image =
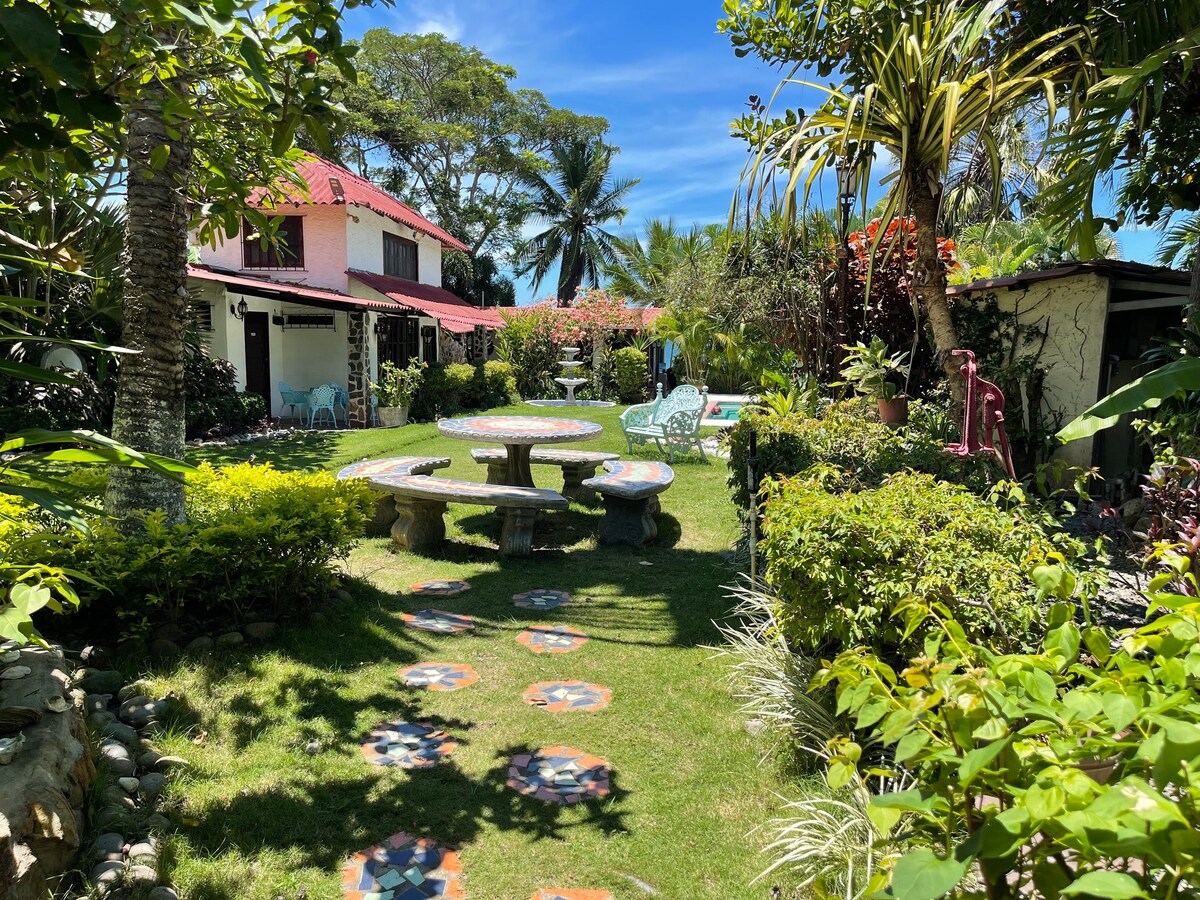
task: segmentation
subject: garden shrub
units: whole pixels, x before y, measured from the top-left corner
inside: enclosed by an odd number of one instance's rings
[[[645,352],[635,347],[630,346],[621,348],[613,353],[613,360],[618,398],[622,403],[637,403],[645,399],[647,383],[647,356]]]
[[[268,416],[267,404],[259,394],[237,391],[235,366],[229,361],[197,354],[185,362],[186,424],[188,438],[234,434],[259,426]]]
[[[237,622],[291,614],[324,597],[334,585],[335,562],[348,554],[374,506],[374,496],[358,481],[339,482],[330,473],[280,472],[267,465],[242,464],[218,469],[204,463],[188,480],[186,525],[166,526],[161,513],[150,514],[143,530],[126,535],[109,520],[92,521],[91,534],[66,540],[53,563],[79,571],[103,585],[77,582],[86,615],[98,620],[114,612],[125,631],[134,631],[162,621]]]
[[[943,444],[926,432],[908,428],[892,429],[880,422],[870,410],[873,405],[860,399],[833,404],[817,419],[803,414],[778,415],[755,407],[743,407],[739,421],[730,433],[730,484],[738,510],[747,510],[751,498],[745,482],[750,430],[757,432],[758,478],[799,475],[818,463],[839,468],[850,486],[876,486],[888,475],[905,469],[930,473],[977,487],[985,486],[988,474],[997,475],[999,470],[982,460],[963,461],[942,452]]]
[[[511,404],[520,400],[515,377],[511,364],[496,359],[485,363],[482,368],[484,387],[480,408],[484,409]]]
[[[970,635],[982,640],[998,633],[1020,642],[1035,620],[1036,592],[1026,574],[1035,562],[1042,562],[1053,549],[1038,528],[1021,521],[963,487],[940,481],[928,474],[898,473],[889,477],[877,488],[833,494],[819,478],[801,477],[767,482],[761,544],[767,581],[778,591],[778,622],[797,647],[812,650],[842,649],[863,644],[883,650],[918,647],[922,631],[906,638],[904,610],[916,603],[941,603],[954,612]]]
[[[464,363],[436,364],[428,367],[424,385],[410,411],[410,418],[425,420],[454,415],[467,410],[484,410],[517,402],[519,395],[512,367],[506,362],[493,360],[480,365]]]

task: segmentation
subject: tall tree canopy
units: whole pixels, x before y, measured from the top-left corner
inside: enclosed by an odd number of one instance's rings
[[[581,285],[597,286],[604,270],[618,259],[617,237],[603,229],[609,223],[620,223],[627,211],[624,203],[628,192],[639,180],[613,179],[610,172],[615,149],[597,140],[579,140],[551,150],[552,167],[549,173],[534,172],[526,180],[534,195],[533,216],[548,227],[527,242],[518,257],[518,273],[532,273],[535,291],[555,264],[560,264],[556,295],[560,303],[570,304]]]
[[[358,79],[346,85],[344,102],[349,114],[339,145],[344,159],[367,171],[380,153],[386,153],[385,185],[469,245],[474,252],[506,253],[515,245],[532,203],[526,186],[530,176],[546,169],[551,148],[604,135],[608,129],[607,120],[554,107],[540,91],[512,88],[516,70],[496,63],[477,49],[454,42],[439,34],[395,34],[385,29],[372,29],[363,36],[357,61]]]

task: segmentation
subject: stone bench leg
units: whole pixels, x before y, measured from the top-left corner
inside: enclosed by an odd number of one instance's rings
[[[562,495],[571,500],[582,503],[590,503],[595,501],[596,495],[593,490],[582,485],[583,480],[595,477],[598,465],[590,463],[562,463],[561,467],[563,479]]]
[[[634,500],[624,498],[609,494],[602,494],[605,513],[600,525],[599,540],[601,544],[627,544],[639,547],[657,536],[657,527],[653,517],[659,506],[657,496]]]
[[[382,536],[388,534],[397,517],[395,501],[392,495],[383,493],[376,493],[377,499],[373,516],[366,525],[366,534],[373,536]]]
[[[443,501],[418,499],[397,495],[394,500],[397,516],[391,530],[392,539],[400,549],[415,550],[431,549],[440,545],[444,542],[446,534],[444,516],[447,510],[447,503]]]
[[[533,508],[507,507],[503,510],[504,517],[500,541],[500,552],[502,556],[527,558],[531,556],[534,525],[539,511]]]

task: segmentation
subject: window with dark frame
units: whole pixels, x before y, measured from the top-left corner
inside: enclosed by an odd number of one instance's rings
[[[247,222],[243,219],[243,269],[305,269],[304,246],[303,216],[284,216],[279,224],[276,233],[279,244],[268,243],[264,246],[261,236],[252,230]]]
[[[389,233],[383,233],[383,252],[384,262],[383,271],[385,275],[403,278],[414,281],[418,281],[417,248],[417,243]]]

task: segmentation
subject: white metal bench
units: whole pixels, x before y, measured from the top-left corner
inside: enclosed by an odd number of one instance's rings
[[[504,511],[500,548],[502,556],[529,557],[532,553],[533,528],[539,509],[564,510],[570,508],[568,499],[554,490],[477,483],[423,475],[376,476],[369,481],[373,489],[391,494],[394,499],[397,515],[391,531],[394,542],[403,549],[420,550],[436,547],[445,540],[444,515],[450,502],[495,507]]]
[[[707,461],[700,435],[700,425],[708,406],[708,388],[699,389],[690,385],[679,385],[664,399],[659,383],[656,399],[650,403],[631,406],[620,415],[620,423],[631,454],[634,445],[653,440],[661,452],[665,441],[669,462],[673,462],[676,450],[681,448],[684,452],[693,445],[698,449],[702,460]]]
[[[358,462],[341,469],[336,476],[338,480],[343,480],[389,476],[424,475],[451,466],[451,459],[446,457],[403,456]],[[395,521],[397,515],[392,495],[384,493],[379,496],[374,517],[367,525],[367,534],[378,535],[387,533]]]
[[[660,510],[658,495],[667,490],[673,482],[674,474],[670,466],[660,462],[636,460],[603,463],[607,474],[585,480],[584,485],[600,494],[605,507],[605,514],[600,526],[599,541],[605,544],[625,543],[640,547],[657,536],[657,527],[654,517]]]
[[[582,502],[591,500],[595,493],[582,485],[585,480],[594,476],[598,467],[604,462],[619,460],[619,455],[614,453],[534,447],[530,455],[530,464],[559,466],[563,475],[562,494],[570,499]],[[487,483],[492,484],[502,484],[507,474],[508,452],[501,448],[476,448],[470,452],[474,461],[488,466]]]

